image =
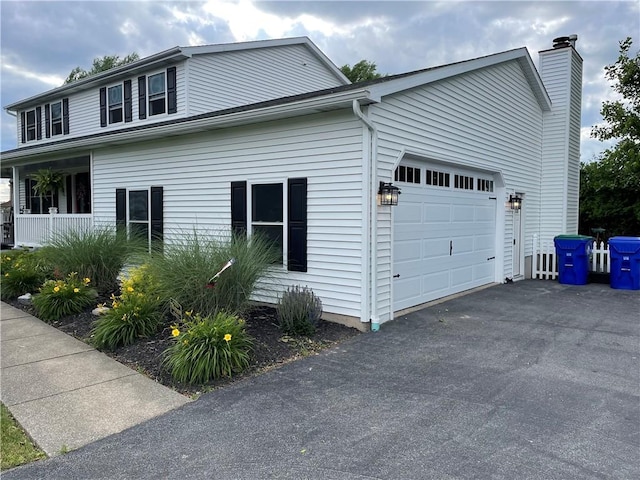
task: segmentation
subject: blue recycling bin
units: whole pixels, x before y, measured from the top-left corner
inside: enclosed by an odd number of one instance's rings
[[[628,237],[618,236],[609,238],[610,272],[610,283],[611,287],[617,289],[640,290],[640,237]]]
[[[591,253],[591,246],[593,241],[593,237],[581,235],[559,235],[554,238],[554,243],[558,260],[558,271],[559,283],[573,285],[583,285],[587,284],[589,269],[589,256]]]

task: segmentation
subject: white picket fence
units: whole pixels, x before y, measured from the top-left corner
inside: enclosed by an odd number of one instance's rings
[[[534,259],[532,267],[532,278],[537,279],[557,279],[558,273],[557,256],[553,239],[542,239],[534,234],[533,239]],[[589,265],[591,272],[602,273],[610,273],[610,264],[609,247],[607,243],[603,242],[597,243],[594,241],[591,246],[591,251]]]

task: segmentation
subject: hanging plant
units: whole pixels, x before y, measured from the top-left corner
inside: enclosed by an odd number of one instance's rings
[[[36,183],[33,187],[36,194],[42,196],[51,193],[51,205],[56,206],[54,203],[54,196],[57,191],[63,187],[64,183],[64,179],[62,173],[54,171],[50,168],[46,169],[40,169],[32,176]]]

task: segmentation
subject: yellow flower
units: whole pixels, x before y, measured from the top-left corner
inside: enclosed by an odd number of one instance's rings
[[[12,259],[8,256],[5,257],[7,261],[10,261]]]
[[[58,292],[60,291],[60,287],[59,286],[55,286],[53,289],[54,292]]]
[[[172,331],[172,336],[175,337],[179,336],[180,335],[180,331],[176,328],[175,327]]]
[[[227,343],[228,342],[231,340],[232,337],[231,334],[225,334],[224,339]]]
[[[83,280],[84,283],[86,284],[90,283],[90,279],[86,277]]]
[[[5,277],[9,277],[11,275],[9,273],[5,273]]]
[[[79,293],[80,289],[78,288],[74,288],[74,293]]]
[[[128,292],[133,292],[134,290],[134,288],[130,286],[128,286],[127,289]]]
[[[188,341],[185,339],[184,341],[183,339],[183,344],[186,345],[188,345]]]
[[[193,312],[194,311],[190,310],[185,312],[185,316],[190,317],[192,316]]]

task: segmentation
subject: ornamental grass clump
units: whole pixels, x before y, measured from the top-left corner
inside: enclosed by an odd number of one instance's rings
[[[42,262],[40,257],[35,252],[17,250],[0,256],[0,267],[1,269],[0,284],[1,299],[9,299],[16,298],[26,293],[35,293],[51,273]]]
[[[278,303],[277,308],[277,316],[280,329],[285,333],[291,335],[302,335],[306,336],[314,334],[322,314],[322,301],[312,291],[306,287],[302,288],[296,286],[287,289],[283,294]]]
[[[66,279],[50,280],[46,281],[40,289],[39,293],[34,296],[32,301],[39,318],[46,321],[54,321],[68,315],[79,313],[89,306],[95,301],[96,295],[96,291],[90,286],[91,280],[87,277],[81,279],[75,271],[68,275]]]
[[[163,366],[168,369],[175,380],[182,383],[195,384],[203,384],[209,381],[238,374],[248,368],[250,363],[250,355],[253,345],[253,339],[245,332],[245,322],[237,316],[223,312],[219,312],[212,317],[195,314],[187,311],[180,324],[172,326],[172,333],[175,343],[164,352]]]
[[[248,309],[251,296],[271,283],[265,280],[271,276],[271,268],[278,258],[278,253],[274,251],[269,242],[256,235],[249,239],[232,236],[201,235],[195,232],[181,232],[179,243],[165,244],[163,253],[153,256],[150,262],[150,269],[158,282],[160,295],[166,299],[172,298],[185,309],[200,313],[205,316],[215,315],[219,310],[241,314]],[[232,257],[234,261],[233,266],[224,271],[214,283],[209,281]]]
[[[112,295],[110,308],[95,322],[92,332],[92,342],[97,348],[111,350],[134,343],[137,339],[151,336],[157,332],[162,319],[162,302],[157,293],[156,283],[149,274],[146,265],[131,270],[129,276],[122,281],[120,296]]]
[[[107,295],[118,290],[118,275],[126,264],[146,252],[147,245],[136,238],[128,239],[126,235],[121,235],[109,228],[93,227],[67,230],[55,236],[52,241],[42,248],[42,255],[64,275],[75,270],[80,276],[91,278],[94,287],[101,295]]]

